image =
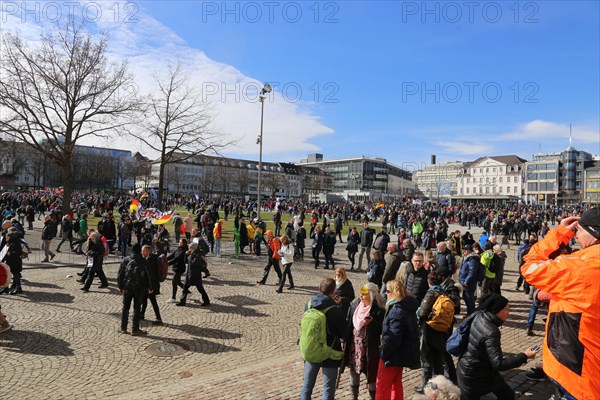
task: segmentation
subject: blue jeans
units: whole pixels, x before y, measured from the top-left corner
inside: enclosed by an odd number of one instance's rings
[[[305,361],[304,366],[304,380],[301,393],[301,400],[311,400],[312,396],[312,393],[321,364]],[[335,393],[335,385],[338,371],[338,367],[333,367],[331,368],[322,368],[323,372],[323,391],[322,400],[333,400]]]
[[[463,295],[463,299],[467,308],[467,315],[468,315],[472,314],[475,310],[475,296],[476,286],[475,282],[472,282],[469,286],[464,288]]]
[[[538,309],[538,302],[534,299],[531,306],[527,323],[527,328],[531,330],[532,329],[533,329],[534,324]]]
[[[556,389],[557,395],[559,395],[558,399],[561,400],[576,400],[576,398],[574,397],[562,387],[559,383],[552,379],[548,377],[549,380],[556,385]]]

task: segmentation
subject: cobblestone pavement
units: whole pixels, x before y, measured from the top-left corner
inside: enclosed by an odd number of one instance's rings
[[[212,276],[204,281],[213,306],[200,308],[200,296],[194,289],[186,308],[166,303],[171,290],[170,279],[162,284],[159,303],[164,325],[155,327],[151,324],[154,314],[150,306],[141,327],[150,333],[145,338],[119,334],[121,303],[115,280],[119,259],[110,255],[104,266],[111,285],[105,289],[96,288],[100,282],[95,282],[89,293],[83,293],[75,280],[83,265],[83,257],[60,252],[51,264],[40,264],[39,249],[40,223],[36,221],[36,229],[26,234],[34,252],[24,266],[24,295],[2,295],[0,303],[14,329],[0,335],[0,398],[47,399],[298,399],[301,385],[303,368],[297,344],[299,322],[304,304],[315,291],[321,279],[332,275],[331,271],[315,270],[310,262],[296,263],[292,267],[296,289],[279,294],[275,292],[276,276],[272,273],[264,287],[255,283],[261,276],[266,257],[256,258],[248,255],[238,261],[228,257],[208,259]],[[502,328],[503,351],[508,354],[542,342],[542,336],[527,337],[525,326],[530,303],[527,296],[513,290],[517,276],[514,247],[508,251],[509,259],[503,292],[511,301],[511,317]],[[524,393],[523,398],[548,399],[551,389],[548,382],[528,382],[523,375],[533,362],[521,368],[506,372],[505,376],[511,386]],[[407,370],[404,378],[405,398],[419,399],[412,389],[420,383],[420,370]],[[149,352],[149,346],[171,342],[186,350],[180,355],[158,356]],[[350,399],[347,373],[342,379],[336,399]],[[338,244],[336,254],[339,266],[348,266],[343,245]],[[349,274],[356,290],[366,278],[366,274]],[[320,398],[321,380],[319,376],[313,398]],[[541,332],[543,327],[540,314],[534,330]],[[225,243],[224,254],[231,254],[231,243]],[[363,385],[360,398],[367,398],[367,390]],[[478,237],[480,230],[472,229]]]

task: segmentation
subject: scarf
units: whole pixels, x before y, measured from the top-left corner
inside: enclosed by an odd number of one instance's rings
[[[366,306],[364,305],[362,301],[360,301],[353,315],[353,325],[356,330],[360,331],[363,327],[365,323],[364,318],[370,314],[371,308],[372,305]]]

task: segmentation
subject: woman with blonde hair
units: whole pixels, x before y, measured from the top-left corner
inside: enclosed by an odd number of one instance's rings
[[[336,282],[336,289],[335,294],[339,299],[338,303],[342,309],[345,316],[351,304],[355,297],[355,293],[351,281],[348,279],[346,270],[342,267],[339,267],[335,270],[333,278]]]
[[[416,314],[419,305],[418,301],[407,292],[402,281],[392,280],[387,283],[387,295],[388,299],[385,316],[382,326],[380,353],[380,358],[376,383],[376,400],[403,400],[403,393],[402,375],[404,367],[415,368],[420,367],[419,342],[419,333]]]
[[[369,393],[372,399],[375,399],[376,380],[379,361],[379,351],[381,331],[385,310],[385,301],[380,294],[377,286],[373,283],[367,283],[360,288],[359,297],[352,302],[347,317],[348,326],[347,330],[345,354],[345,363],[341,368],[341,374],[345,367],[349,367],[350,373],[350,384],[352,392],[352,399],[357,400],[359,395],[360,373],[366,374]]]

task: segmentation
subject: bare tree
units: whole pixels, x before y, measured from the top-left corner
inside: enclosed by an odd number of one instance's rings
[[[242,198],[248,193],[249,179],[249,173],[247,168],[238,168],[237,172],[233,175],[232,179],[237,187],[237,191]]]
[[[107,48],[107,35],[103,33],[98,41],[84,31],[84,25],[71,20],[67,25],[58,29],[52,34],[41,34],[41,45],[31,48],[19,34],[3,33],[0,69],[0,107],[2,111],[0,122],[0,132],[23,142],[36,149],[60,167],[64,181],[63,208],[68,211],[73,189],[74,175],[71,160],[76,143],[87,137],[106,138],[109,134],[126,125],[128,120],[124,117],[137,110],[139,105],[134,96],[119,96],[119,91],[132,84],[132,77],[128,75],[126,61],[119,65],[109,63],[106,56]]]
[[[144,130],[130,133],[147,146],[160,154],[158,203],[162,204],[165,173],[165,167],[170,164],[184,161],[198,155],[216,153],[222,148],[228,145],[217,133],[211,130],[212,118],[209,105],[203,102],[196,90],[187,84],[188,78],[182,73],[179,62],[175,68],[170,67],[168,76],[164,79],[155,75],[155,80],[158,87],[150,98],[148,108],[144,117]]]

